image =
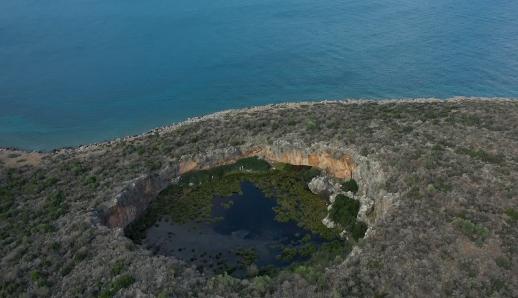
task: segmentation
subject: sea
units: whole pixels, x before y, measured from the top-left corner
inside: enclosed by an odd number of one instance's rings
[[[445,98],[457,96],[518,97],[518,0],[172,0],[1,0],[0,5],[0,147],[14,147],[31,150],[46,150],[95,142],[145,132],[151,129],[215,111],[281,102],[353,98],[374,99],[430,97]]]

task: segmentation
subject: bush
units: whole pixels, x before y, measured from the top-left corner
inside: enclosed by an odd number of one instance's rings
[[[48,218],[52,220],[56,220],[57,219],[67,212],[68,208],[68,204],[66,203],[66,199],[62,191],[53,194],[48,197],[45,206],[45,211],[47,215]]]
[[[132,284],[133,284],[135,280],[132,276],[128,275],[123,275],[114,280],[108,287],[108,288],[102,291],[99,296],[101,298],[108,298],[112,297],[120,290],[128,287]]]
[[[96,176],[90,176],[88,177],[87,177],[85,181],[85,185],[89,185],[96,186],[98,185],[98,181]]]
[[[354,240],[355,238],[356,242],[357,240],[363,238],[366,232],[368,227],[365,223],[361,221],[357,221],[353,226],[351,230],[351,234]]]
[[[270,165],[270,164],[262,159],[260,159],[257,157],[251,157],[249,158],[244,158],[237,161],[232,167],[234,169],[241,169],[251,171],[264,172],[269,170],[271,166]]]
[[[500,256],[496,258],[495,261],[498,266],[505,269],[510,270],[512,266],[511,261],[505,257],[501,256]]]
[[[350,191],[354,193],[358,193],[357,192],[359,188],[359,187],[357,183],[354,179],[350,179],[347,181],[343,182],[341,186],[343,191],[346,192]]]
[[[330,218],[336,223],[338,223],[345,228],[352,228],[356,221],[356,217],[358,213],[360,206],[360,201],[356,200],[343,195],[338,195],[335,200],[330,211]]]
[[[312,130],[317,129],[318,126],[317,125],[315,121],[311,119],[309,121],[308,119],[306,123],[306,127],[308,130]]]
[[[484,240],[489,234],[489,230],[486,228],[480,225],[474,223],[467,219],[457,218],[452,223],[466,236],[472,239],[473,240]]]
[[[112,273],[113,275],[117,275],[121,273],[123,270],[125,266],[124,261],[122,260],[117,260],[114,264],[112,268]]]
[[[516,210],[512,208],[508,208],[505,210],[505,214],[511,218],[511,220],[516,221],[518,221],[518,210]]]
[[[481,149],[475,149],[477,150],[465,148],[458,148],[455,153],[467,155],[473,158],[478,159],[484,162],[492,163],[496,163],[496,164],[500,163],[504,161],[504,156],[499,154],[492,154],[485,151]]]
[[[318,168],[312,167],[310,169],[303,171],[302,171],[301,175],[303,180],[305,184],[308,184],[314,177],[318,176],[321,172]]]
[[[294,259],[297,255],[297,249],[292,247],[288,247],[284,248],[280,257],[281,260],[286,261],[290,261]]]

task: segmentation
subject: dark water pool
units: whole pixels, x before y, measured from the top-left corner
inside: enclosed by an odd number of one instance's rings
[[[213,273],[227,272],[239,278],[285,267],[294,262],[306,259],[319,245],[322,241],[319,237],[301,228],[295,222],[280,222],[275,220],[275,213],[273,208],[277,205],[275,199],[268,198],[253,184],[249,182],[241,182],[241,193],[226,197],[215,197],[213,201],[212,216],[212,222],[194,222],[183,224],[177,224],[164,217],[147,230],[143,243],[157,254],[174,256],[193,264],[202,272]]]

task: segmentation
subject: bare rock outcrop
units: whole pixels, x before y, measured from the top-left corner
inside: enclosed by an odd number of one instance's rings
[[[315,177],[308,183],[308,187],[312,193],[321,195],[325,196],[329,196],[336,192],[340,190],[340,185],[337,183],[331,180],[328,176],[324,175],[319,176]]]

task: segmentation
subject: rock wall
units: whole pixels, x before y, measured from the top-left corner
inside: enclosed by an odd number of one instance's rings
[[[330,175],[342,179],[350,179],[356,167],[351,156],[344,152],[340,153],[335,151],[331,148],[327,148],[324,146],[316,146],[303,149],[287,145],[288,146],[277,143],[276,146],[269,146],[257,148],[257,149],[246,154],[248,156],[259,156],[271,162],[279,162],[297,165],[302,165],[316,167],[325,171]]]
[[[292,143],[282,142],[277,142],[270,146],[245,146],[241,148],[230,148],[206,154],[206,155],[193,158],[185,158],[180,162],[178,176],[191,171],[205,169],[216,166],[231,163],[241,158],[257,156],[262,158],[270,162],[278,162],[296,165],[302,165],[316,167],[325,171],[330,175],[342,179],[350,179],[356,167],[351,156],[344,152],[337,152],[332,149],[325,146],[314,146],[306,148],[302,148]]]
[[[267,146],[247,145],[239,148],[233,147],[211,151],[201,155],[182,157],[178,163],[164,169],[160,173],[149,176],[143,176],[132,181],[110,202],[109,207],[103,211],[101,221],[106,225],[113,228],[123,228],[141,215],[153,199],[175,179],[188,172],[210,168],[235,162],[240,158],[258,156],[270,162],[279,162],[297,165],[305,165],[319,168],[327,172],[327,174],[341,179],[347,179],[353,177],[359,181],[362,198],[362,217],[373,214],[375,202],[372,198],[380,195],[380,189],[384,184],[383,177],[379,177],[376,167],[367,166],[366,161],[354,153],[341,148],[332,148],[322,144],[306,145],[279,141]],[[379,214],[363,219],[372,224]],[[360,167],[355,161],[355,157],[362,161]],[[385,206],[384,202],[379,202],[379,206]],[[374,181],[369,181],[368,177],[372,177]]]
[[[168,182],[159,175],[152,175],[150,176],[143,176],[136,179],[122,192],[117,195],[113,202],[113,206],[109,208],[107,213],[104,218],[105,224],[110,227],[124,227],[136,218],[142,214],[149,204],[158,194],[162,190],[168,185]]]

